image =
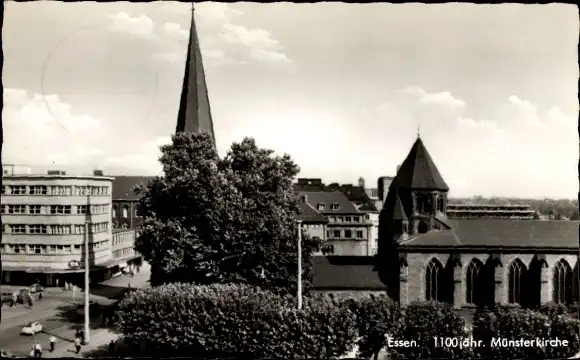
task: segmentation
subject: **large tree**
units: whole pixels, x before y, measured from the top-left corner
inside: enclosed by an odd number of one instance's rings
[[[253,139],[246,138],[240,143],[234,143],[223,160],[218,157],[211,137],[206,133],[196,134],[185,132],[172,136],[172,143],[161,147],[164,176],[136,189],[141,196],[137,212],[145,218],[135,247],[152,266],[151,285],[174,282],[186,282],[198,284],[227,283],[244,283],[283,293],[296,291],[297,269],[297,245],[298,229],[295,217],[298,212],[298,200],[292,189],[292,181],[299,170],[288,155],[275,156],[272,150],[260,149]],[[306,286],[311,278],[310,256],[319,243],[303,235],[302,249],[303,261],[303,280]]]

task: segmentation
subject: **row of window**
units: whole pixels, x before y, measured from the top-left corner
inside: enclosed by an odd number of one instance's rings
[[[124,205],[122,208],[122,218],[128,218],[129,211],[129,207],[128,205]],[[115,205],[113,205],[112,210],[112,217],[115,218],[117,217],[117,206]],[[136,217],[138,217],[137,210],[135,210],[134,215]]]
[[[327,230],[327,238],[330,239],[350,239],[354,238],[353,234],[355,235],[357,239],[363,239],[364,237],[364,231],[360,230],[356,230],[356,231],[346,229],[344,230]]]
[[[131,232],[127,234],[117,235],[113,235],[113,246],[114,246],[118,244],[133,242],[134,241],[134,237]]]
[[[133,248],[131,247],[129,248],[125,248],[114,251],[113,252],[113,258],[120,258],[130,256],[134,256],[135,254],[135,252]]]
[[[98,196],[109,195],[109,186],[67,186],[53,185],[49,186],[45,185],[2,185],[2,195],[44,195],[49,196],[88,196],[86,195]]]
[[[333,223],[334,222],[344,222],[348,223],[353,222],[361,222],[361,216],[328,216],[328,218],[329,222]]]
[[[326,205],[323,203],[318,203],[317,206],[317,210],[321,212],[325,210]],[[332,203],[330,207],[331,210],[335,211],[339,210],[340,207],[338,203]]]
[[[23,224],[3,224],[3,233],[10,234],[37,234],[60,235],[85,234],[85,224],[63,225],[55,225],[35,224],[31,225]],[[93,234],[107,232],[109,231],[109,222],[101,222],[99,223],[95,223],[89,224],[89,233]]]
[[[521,260],[517,259],[509,265],[508,286],[508,303],[532,306],[540,302],[540,273],[532,268],[528,269]],[[495,286],[495,280],[493,267],[484,264],[475,258],[468,265],[466,276],[466,299],[467,304],[481,305],[492,304],[494,301],[493,297]],[[554,268],[552,276],[553,291],[552,296],[552,301],[562,304],[572,304],[580,300],[580,293],[578,283],[578,266],[573,270],[566,260],[560,259]],[[425,281],[426,299],[439,301],[452,302],[453,296],[453,272],[446,268],[437,260],[433,258],[427,266]]]
[[[109,204],[100,204],[98,205],[25,205],[0,205],[0,210],[1,214],[20,214],[59,215],[80,214],[84,215],[89,214],[107,214],[109,209]]]
[[[2,254],[36,255],[51,255],[74,254],[79,254],[83,252],[84,244],[64,245],[34,245],[12,244],[4,244],[0,246],[0,250]],[[97,251],[105,249],[109,247],[109,240],[100,241],[89,244],[93,251]]]

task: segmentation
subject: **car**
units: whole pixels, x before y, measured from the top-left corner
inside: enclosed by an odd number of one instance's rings
[[[30,293],[39,293],[44,291],[44,288],[39,284],[32,284],[29,289]]]
[[[40,323],[36,322],[31,322],[22,328],[21,333],[21,334],[26,335],[35,335],[35,334],[43,331],[43,327]]]

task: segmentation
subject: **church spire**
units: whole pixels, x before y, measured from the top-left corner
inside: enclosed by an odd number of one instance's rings
[[[215,143],[215,137],[208,93],[203,65],[201,52],[195,24],[194,10],[192,2],[192,8],[191,23],[184,77],[176,129],[176,133],[184,131],[197,132],[206,131],[210,133]]]

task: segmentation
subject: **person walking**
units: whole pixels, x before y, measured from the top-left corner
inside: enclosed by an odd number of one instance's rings
[[[42,292],[39,292],[39,296],[38,297],[39,301],[42,300],[43,296]]]
[[[111,340],[109,344],[109,355],[110,357],[114,357],[115,353],[115,344],[114,340]]]
[[[74,341],[76,352],[76,354],[79,354],[81,349],[81,341],[80,337],[76,336],[78,337],[75,337],[75,341]]]
[[[34,347],[35,353],[35,357],[41,358],[42,356],[42,348],[41,346],[37,341]]]
[[[56,339],[53,334],[52,336],[51,334],[50,340],[49,338],[50,346],[50,352],[54,352],[55,348]]]
[[[55,280],[56,284],[56,287],[58,290],[59,286],[59,278],[56,278],[56,282]]]
[[[30,356],[31,358],[36,357],[36,348],[34,344],[33,343],[31,350],[29,354],[29,358]]]

